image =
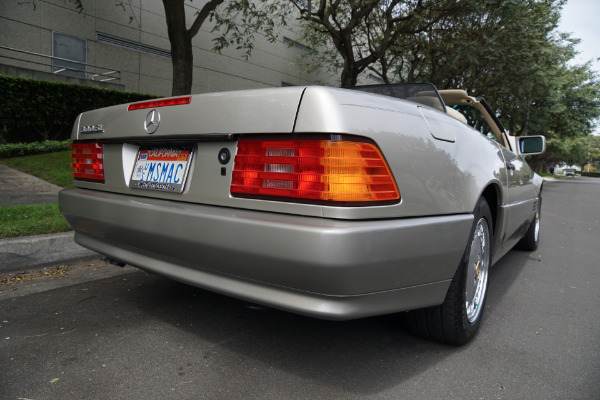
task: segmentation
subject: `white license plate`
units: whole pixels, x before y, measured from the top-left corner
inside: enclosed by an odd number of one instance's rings
[[[138,152],[130,184],[131,188],[163,191],[179,193],[183,192],[189,168],[193,154],[193,146],[158,146],[156,147],[142,147]]]

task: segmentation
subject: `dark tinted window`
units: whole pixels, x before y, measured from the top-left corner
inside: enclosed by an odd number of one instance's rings
[[[429,106],[445,112],[445,107],[442,99],[434,85],[427,83],[408,83],[406,84],[374,85],[348,87],[347,89],[363,91],[398,98],[415,102]]]

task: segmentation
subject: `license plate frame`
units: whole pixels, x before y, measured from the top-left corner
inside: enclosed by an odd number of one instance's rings
[[[137,153],[130,181],[130,188],[137,189],[150,190],[174,193],[183,193],[194,154],[194,147],[190,145],[157,145],[155,146],[141,146]]]

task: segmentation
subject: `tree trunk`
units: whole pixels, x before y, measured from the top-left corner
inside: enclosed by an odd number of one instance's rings
[[[344,67],[342,71],[341,78],[341,86],[344,87],[351,87],[356,86],[357,82],[357,77],[348,67]]]
[[[172,46],[172,63],[173,73],[172,96],[175,96],[187,94],[191,94],[193,79],[193,58],[191,38],[187,37],[186,36],[180,49],[179,46]]]
[[[184,0],[163,0],[168,30],[168,34],[171,45],[172,68],[173,72],[172,87],[172,96],[182,95],[191,93],[193,73],[193,64],[192,37],[187,30],[185,17]]]
[[[344,64],[341,75],[341,87],[351,87],[356,86],[358,76],[357,67],[352,51],[348,51],[349,54],[342,53],[344,60]],[[349,46],[344,49],[351,49]]]

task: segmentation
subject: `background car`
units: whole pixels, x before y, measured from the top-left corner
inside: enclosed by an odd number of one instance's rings
[[[72,133],[75,188],[63,190],[59,197],[60,210],[74,230],[77,243],[108,256],[115,264],[128,264],[193,285],[263,305],[320,318],[341,320],[408,311],[407,318],[413,330],[427,337],[452,344],[467,343],[479,328],[485,303],[490,266],[514,246],[535,250],[539,239],[542,180],[529,167],[521,155],[544,152],[544,137],[510,138],[484,100],[471,97],[463,90],[438,91],[430,84],[357,87],[353,90],[311,86],[239,91],[168,98],[106,108],[80,114]]]
[[[571,177],[575,177],[575,170],[570,168],[564,170],[566,176],[569,177],[569,176]]]

